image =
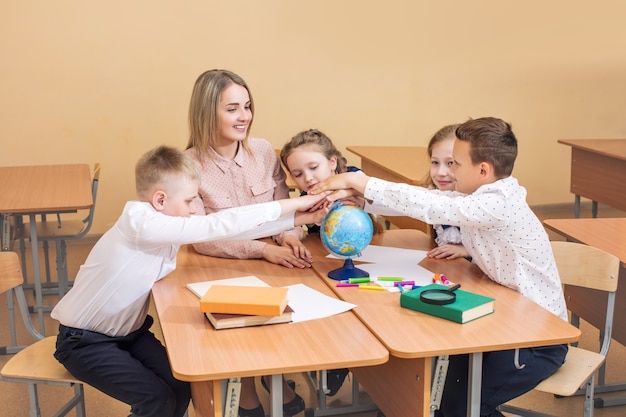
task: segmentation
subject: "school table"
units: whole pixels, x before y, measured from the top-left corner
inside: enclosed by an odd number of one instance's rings
[[[0,167],[0,213],[2,217],[2,250],[10,250],[10,223],[9,219],[11,215],[26,215],[33,226],[36,222],[36,216],[45,213],[68,212],[89,208],[93,205],[92,196],[92,182],[89,164],[60,164],[58,165],[23,166]],[[38,244],[36,231],[36,227],[31,227],[31,241],[35,298],[35,308],[38,314],[40,333],[45,334],[44,324],[42,292],[40,273]]]
[[[571,147],[571,165],[570,190],[575,196],[575,218],[580,217],[580,200],[581,196],[592,200],[592,217],[597,217],[597,206],[599,202],[621,210],[626,210],[626,193],[624,193],[624,185],[626,181],[626,139],[562,139],[557,142]]]
[[[199,309],[199,300],[185,285],[191,282],[254,275],[272,286],[282,286],[302,283],[327,295],[336,297],[312,269],[290,269],[261,260],[222,259],[198,254],[189,245],[184,245],[179,252],[177,269],[155,284],[152,293],[174,375],[179,379],[191,382],[194,407],[198,417],[223,416],[223,384],[218,381],[233,378],[272,375],[272,396],[271,416],[282,417],[282,388],[281,377],[283,373],[305,372],[317,370],[378,365],[388,360],[388,351],[357,317],[352,311],[321,319],[292,323],[232,329],[214,330]]]
[[[547,219],[542,222],[546,227],[562,235],[571,241],[587,244],[612,254],[619,258],[621,263],[620,274],[620,281],[626,280],[626,218],[581,218],[576,219]],[[606,298],[596,291],[566,286],[565,293],[571,303],[575,303],[581,311],[587,311],[585,316],[589,322],[598,328],[604,328],[604,315],[599,312],[606,307],[598,308],[606,305]],[[626,285],[620,284],[617,291],[614,315],[618,324],[626,314]],[[614,325],[611,338],[626,346],[626,326]],[[595,389],[596,393],[612,391],[626,390],[626,383],[600,385]],[[626,404],[626,398],[613,398],[600,400],[596,399],[595,403],[597,407],[601,406],[622,405]]]
[[[361,163],[360,168],[368,175],[389,181],[414,185],[423,185],[430,172],[430,161],[428,155],[427,148],[412,146],[347,146],[347,150],[361,157]],[[407,228],[420,230],[428,233],[429,227],[425,223],[413,218],[402,216],[385,216],[389,221],[398,227],[403,229]]]
[[[427,416],[431,412],[431,378],[433,359],[443,355],[471,354],[471,360],[468,416],[479,416],[482,352],[565,343],[577,341],[581,334],[579,330],[521,295],[490,280],[473,264],[464,259],[448,260],[416,259],[415,263],[431,271],[444,274],[453,282],[462,284],[463,289],[495,298],[495,312],[468,323],[460,324],[400,307],[399,292],[371,291],[350,287],[336,287],[337,281],[328,278],[326,273],[342,265],[343,260],[328,258],[318,236],[309,236],[304,242],[314,255],[313,267],[340,298],[357,305],[354,311],[390,352],[390,360],[383,365],[353,369],[353,373],[386,417],[406,416],[409,409],[412,415]],[[402,230],[388,230],[372,239],[371,244],[404,248],[426,250],[433,246],[432,238],[419,231],[406,229]],[[442,388],[437,384],[432,384],[436,388]]]

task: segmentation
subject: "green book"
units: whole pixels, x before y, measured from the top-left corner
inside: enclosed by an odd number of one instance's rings
[[[421,292],[431,289],[447,289],[447,286],[436,284],[432,284],[410,291],[400,294],[400,305],[402,307],[425,313],[460,323],[465,323],[494,312],[494,299],[489,297],[458,289],[454,291],[456,295],[456,300],[449,304],[442,305],[430,304],[420,300],[420,296]]]

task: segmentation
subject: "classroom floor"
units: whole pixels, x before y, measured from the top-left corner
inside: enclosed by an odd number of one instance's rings
[[[561,417],[582,415],[582,397],[556,399],[551,395],[533,392],[512,402],[516,405],[535,409]],[[0,404],[4,404],[0,413],[3,417],[23,417],[28,415],[28,396],[25,385],[0,381]],[[88,417],[101,417],[126,416],[130,413],[128,406],[105,395],[86,385],[86,409]],[[626,348],[613,340],[607,360],[607,382],[617,382],[626,380]],[[69,397],[69,388],[43,385],[40,389],[41,409],[44,416],[51,415],[62,402]],[[68,243],[68,265],[70,276],[74,276],[79,266],[83,262],[95,240],[88,237],[80,241]],[[308,407],[317,408],[317,394],[312,388],[308,378],[305,374],[291,374],[286,376],[296,381],[296,390],[305,400]],[[536,207],[535,211],[541,219],[552,218],[573,218],[573,208],[568,207],[559,208],[547,207]],[[328,407],[340,407],[351,403],[351,374],[340,391],[335,397],[328,397],[327,402]],[[8,330],[6,297],[0,297],[0,346],[5,346],[10,342]],[[585,338],[580,342],[582,346],[591,348],[598,345],[598,333],[583,322],[582,327]],[[594,411],[596,417],[621,417],[626,415],[626,405],[599,409]],[[626,213],[606,207],[600,206],[599,217],[626,217]],[[56,323],[46,314],[46,334],[51,335],[56,333]],[[29,338],[18,321],[18,344],[30,343]],[[257,388],[265,409],[269,410],[269,396],[258,383]],[[374,411],[368,412],[347,414],[339,412],[337,416],[374,417],[378,414]],[[48,305],[52,305],[58,297],[53,295],[47,295],[44,299]],[[626,391],[621,393],[603,394],[603,398],[626,396]],[[0,368],[9,359],[9,355],[0,355]],[[590,210],[584,205],[581,217],[590,217]],[[361,392],[360,400],[362,404],[368,402],[367,393]],[[550,238],[554,240],[564,240],[558,235],[549,231]],[[195,417],[195,412],[190,408],[189,417]],[[152,328],[158,335],[160,330]],[[50,257],[54,260],[54,252]]]

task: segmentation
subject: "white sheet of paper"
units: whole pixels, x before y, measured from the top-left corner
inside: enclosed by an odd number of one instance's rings
[[[351,258],[354,261],[378,263],[383,263],[388,265],[400,262],[406,264],[407,262],[417,264],[426,257],[426,251],[380,246],[374,245],[370,245],[364,249],[360,256]],[[329,253],[328,258],[340,258]]]
[[[206,293],[211,285],[222,285],[245,286],[256,286],[269,287],[269,285],[257,277],[255,276],[243,276],[239,277],[216,280],[191,283],[186,285],[197,297],[202,298]]]
[[[430,284],[434,275],[432,272],[416,264],[404,263],[397,263],[393,264],[385,263],[376,263],[372,264],[359,264],[358,268],[362,269],[368,272],[372,280],[375,280],[382,276],[385,277],[400,277],[407,281],[414,281],[416,285],[422,286]],[[384,286],[393,286],[393,282],[380,282],[378,283]]]
[[[328,296],[303,284],[297,284],[283,287],[289,289],[288,294],[289,304],[294,311],[292,318],[292,322],[299,322],[327,317],[350,310],[356,306],[356,305]]]

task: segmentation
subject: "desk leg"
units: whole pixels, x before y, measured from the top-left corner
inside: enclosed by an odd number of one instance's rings
[[[31,227],[31,253],[33,264],[34,290],[35,290],[35,308],[37,312],[39,321],[39,330],[42,335],[45,335],[45,329],[43,311],[42,287],[41,282],[39,261],[38,243],[36,229],[36,214],[33,213],[29,215],[29,219]]]
[[[468,404],[467,417],[479,417],[480,415],[481,396],[482,376],[482,360],[483,356],[482,352],[478,352],[470,354],[470,362],[468,380]]]
[[[223,417],[223,406],[220,381],[199,381],[197,382],[192,382],[191,385],[192,400],[195,413],[197,417]]]
[[[387,417],[426,416],[430,415],[430,391],[432,367],[432,358],[424,358],[404,359],[390,356],[389,361],[381,365],[366,367],[351,368],[351,370],[368,394],[384,414]]]
[[[271,383],[270,390],[271,394],[270,405],[270,417],[283,417],[282,403],[283,405],[283,378],[282,374],[275,374],[271,376]]]
[[[0,232],[1,236],[2,251],[10,251],[10,214],[1,214]]]
[[[575,195],[574,217],[575,218],[580,218],[580,211],[581,199],[580,195]]]

